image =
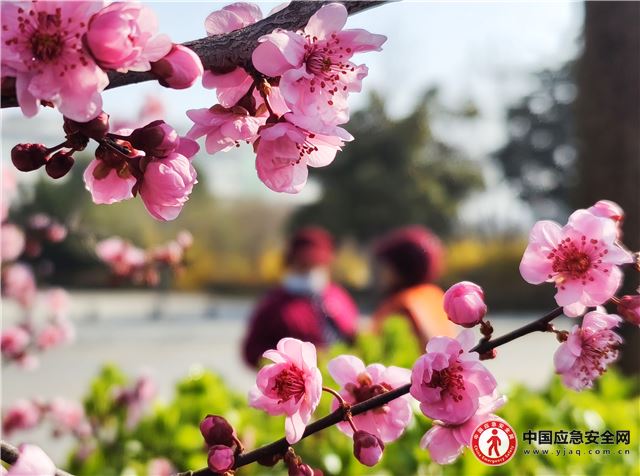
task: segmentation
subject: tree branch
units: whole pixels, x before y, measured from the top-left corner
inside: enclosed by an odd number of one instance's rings
[[[201,59],[205,70],[215,70],[221,72],[227,72],[238,66],[252,70],[251,56],[259,38],[277,28],[295,31],[305,26],[312,15],[323,5],[332,2],[324,0],[295,0],[282,10],[256,23],[235,31],[226,34],[207,37],[187,42],[183,45],[192,49]],[[151,72],[134,72],[120,73],[110,70],[109,75],[110,84],[106,87],[109,89],[157,79]],[[362,1],[344,1],[345,6],[350,15],[385,3],[385,0],[364,0]],[[18,103],[15,94],[1,97],[2,108],[17,107]]]
[[[11,445],[3,440],[0,440],[0,448],[1,460],[6,463],[13,465],[17,461],[19,456],[19,452],[17,448]],[[60,469],[56,469],[55,476],[73,476],[68,473]]]
[[[549,323],[563,313],[562,307],[558,307],[539,319],[495,339],[482,341],[470,351],[484,353],[530,333],[547,331]],[[285,454],[290,444],[283,438],[244,454],[240,454],[236,459],[235,469],[266,458],[272,455]],[[351,406],[350,413],[354,416],[382,406],[409,393],[411,384],[407,384],[393,390],[376,396],[358,404]],[[344,408],[340,407],[330,414],[308,425],[301,439],[303,439],[313,434],[343,421],[345,417]],[[207,467],[199,470],[179,473],[179,476],[216,476]]]

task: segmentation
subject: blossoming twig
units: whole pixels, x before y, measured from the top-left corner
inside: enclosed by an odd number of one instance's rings
[[[305,430],[302,439],[345,420],[347,410],[353,417],[384,405],[409,393],[411,384],[404,385],[351,406],[347,409],[340,407],[328,415],[308,425]],[[470,350],[481,354],[531,333],[536,332],[544,332],[548,330],[548,324],[563,313],[561,307],[557,307],[542,317],[511,332],[497,338],[481,342]],[[237,455],[235,469],[261,460],[271,455],[284,454],[291,445],[283,438],[244,454]],[[198,470],[179,473],[179,476],[211,476],[215,475],[207,467]]]
[[[251,66],[251,56],[259,38],[278,28],[295,31],[305,26],[309,18],[328,1],[292,1],[289,6],[265,19],[247,27],[227,34],[212,36],[184,43],[184,45],[195,52],[200,58],[205,69],[229,70],[236,66]],[[119,73],[112,71],[108,73],[109,81],[108,89],[154,80],[158,78],[150,71],[143,72],[131,71],[124,73]],[[386,3],[382,0],[365,0],[363,1],[350,1],[344,2],[349,14],[354,13]],[[15,95],[2,97],[1,107],[6,108],[19,106]]]

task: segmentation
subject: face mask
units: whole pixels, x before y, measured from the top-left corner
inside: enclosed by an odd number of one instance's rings
[[[321,268],[317,268],[306,272],[292,272],[285,275],[282,285],[289,292],[293,294],[304,295],[308,295],[319,294],[323,292],[329,281],[329,276],[327,271]]]

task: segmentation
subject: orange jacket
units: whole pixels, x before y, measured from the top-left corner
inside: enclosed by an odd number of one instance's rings
[[[444,291],[434,284],[421,284],[398,292],[385,300],[374,315],[373,320],[374,330],[379,333],[383,322],[388,317],[399,314],[407,317],[411,322],[420,341],[422,350],[431,337],[440,336],[454,337],[456,333],[454,325],[448,319],[443,308]]]

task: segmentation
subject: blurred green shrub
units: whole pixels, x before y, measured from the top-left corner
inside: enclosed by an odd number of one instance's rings
[[[308,464],[321,469],[328,475],[479,475],[535,475],[546,474],[605,475],[610,476],[638,474],[639,397],[633,396],[632,382],[624,379],[611,370],[599,380],[597,389],[578,393],[565,389],[556,377],[543,392],[534,392],[521,385],[508,389],[509,403],[498,412],[515,428],[519,436],[520,450],[537,448],[521,440],[526,430],[630,430],[631,444],[618,446],[570,445],[567,449],[581,449],[582,455],[556,456],[554,450],[563,449],[562,445],[547,446],[551,451],[547,456],[519,454],[503,467],[485,467],[468,451],[452,466],[440,466],[431,462],[426,451],[419,448],[419,440],[431,425],[417,410],[414,420],[401,439],[387,446],[382,462],[376,468],[367,468],[359,464],[352,455],[352,441],[333,427],[297,443],[296,450]],[[283,419],[249,408],[245,396],[230,390],[220,378],[206,370],[195,371],[177,384],[172,402],[156,404],[134,429],[127,430],[124,423],[126,415],[113,399],[114,389],[128,380],[118,369],[108,366],[94,380],[85,399],[85,408],[92,421],[102,428],[101,435],[93,452],[83,460],[75,453],[70,456],[68,470],[79,475],[146,475],[146,463],[155,457],[167,457],[179,471],[206,466],[206,452],[198,428],[200,420],[208,413],[224,415],[237,430],[246,447],[250,449],[282,437],[284,430]],[[388,319],[383,337],[363,334],[351,349],[341,344],[320,355],[319,361],[326,384],[333,385],[325,367],[329,359],[344,352],[359,355],[364,361],[410,367],[418,356],[416,343],[405,319]],[[251,465],[240,470],[237,474],[285,474],[281,464],[273,468]],[[329,412],[330,398],[324,396],[316,415],[321,416]],[[613,450],[611,455],[588,455],[587,450],[596,448]],[[617,449],[630,450],[630,455],[618,456]],[[524,362],[523,370],[534,363]],[[552,365],[550,359],[541,365]]]

